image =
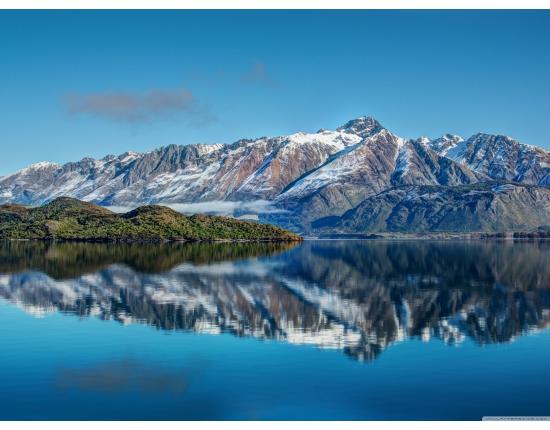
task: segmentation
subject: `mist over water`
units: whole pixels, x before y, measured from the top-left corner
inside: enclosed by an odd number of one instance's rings
[[[302,244],[185,244],[141,245],[23,242],[0,242],[0,333],[6,346],[0,353],[0,375],[11,389],[0,395],[0,418],[194,418],[351,419],[372,418],[479,419],[484,415],[543,415],[547,412],[543,399],[544,381],[535,375],[550,371],[550,265],[550,242],[307,241]],[[20,403],[26,391],[37,403],[22,410]],[[93,398],[98,406],[92,417],[82,402]],[[71,409],[55,407],[52,400],[72,402]],[[423,400],[411,394],[421,388]],[[124,407],[113,410],[113,401]]]

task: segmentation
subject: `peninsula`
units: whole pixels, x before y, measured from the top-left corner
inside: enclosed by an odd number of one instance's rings
[[[94,204],[67,197],[59,197],[40,207],[27,207],[22,205],[8,204],[0,206],[0,239],[43,240],[106,242],[222,241],[273,242],[290,242],[303,240],[299,235],[272,225],[249,221],[244,221],[222,216],[196,215],[186,216],[165,206],[151,205],[142,206],[123,214],[119,214]]]

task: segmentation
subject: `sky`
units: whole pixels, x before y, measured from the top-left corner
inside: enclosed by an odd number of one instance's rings
[[[128,151],[147,151],[170,144],[230,142],[240,139],[336,128],[350,119],[369,114],[401,137],[438,136],[449,132],[467,137],[479,131],[509,135],[520,141],[550,149],[550,11],[0,11],[0,175],[8,174],[27,165],[44,160],[62,163],[89,156],[96,158]]]

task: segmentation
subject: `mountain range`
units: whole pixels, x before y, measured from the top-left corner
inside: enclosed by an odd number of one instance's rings
[[[39,205],[61,196],[73,197],[105,206],[131,208],[145,204],[166,204],[184,212],[206,212],[227,211],[234,216],[254,217],[302,233],[318,235],[324,232],[360,233],[386,231],[407,232],[438,231],[485,231],[532,230],[550,224],[550,152],[525,144],[506,136],[478,133],[467,139],[450,134],[434,139],[427,138],[407,139],[397,136],[371,117],[359,117],[334,130],[320,130],[315,133],[297,133],[286,136],[243,139],[230,144],[169,145],[146,153],[127,152],[118,156],[110,155],[98,160],[89,158],[61,165],[48,162],[37,163],[0,179],[0,203]]]

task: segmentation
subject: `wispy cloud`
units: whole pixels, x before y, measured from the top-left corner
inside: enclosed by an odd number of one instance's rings
[[[68,113],[78,115],[90,115],[116,121],[129,122],[144,122],[178,114],[184,114],[194,121],[201,122],[210,120],[211,116],[206,108],[199,106],[195,96],[187,89],[173,89],[165,90],[157,89],[144,93],[137,93],[122,91],[80,94],[76,93],[68,94],[62,99]]]
[[[275,213],[284,212],[284,210],[274,207],[272,202],[264,200],[256,200],[252,201],[216,201],[192,203],[166,204],[166,205],[179,212],[188,214],[199,213],[205,213],[225,215],[229,215],[233,216],[241,213],[258,214]]]
[[[158,203],[171,208],[181,213],[188,214],[203,213],[219,215],[238,216],[244,214],[256,214],[279,213],[285,212],[285,210],[274,207],[272,202],[264,200],[257,200],[253,201],[212,201],[192,203]],[[111,206],[107,208],[118,213],[130,211],[137,206]]]
[[[246,83],[257,84],[269,86],[274,87],[279,85],[278,81],[273,78],[267,70],[265,63],[258,61],[253,64],[253,65],[250,71],[243,75],[241,80]]]

